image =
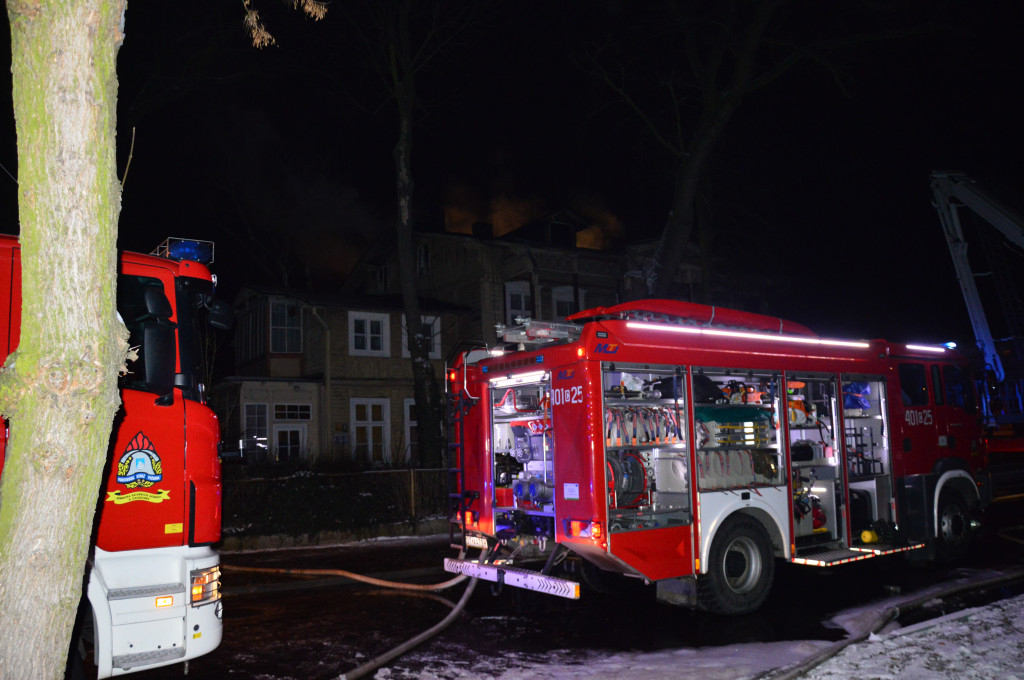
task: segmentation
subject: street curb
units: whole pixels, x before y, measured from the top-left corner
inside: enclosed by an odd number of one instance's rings
[[[253,536],[235,536],[223,538],[217,549],[221,553],[228,553],[255,550],[266,550],[324,545],[357,541],[385,537],[416,536],[436,535],[447,532],[449,523],[446,518],[437,518],[411,523],[407,522],[342,531],[328,531],[301,535],[280,534]]]

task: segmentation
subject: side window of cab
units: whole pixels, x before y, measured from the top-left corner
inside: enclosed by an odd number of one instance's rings
[[[976,413],[977,409],[973,384],[968,373],[959,366],[948,364],[942,367],[943,390],[946,404],[963,410],[970,414]]]
[[[928,406],[930,402],[926,368],[924,364],[912,363],[903,363],[898,365],[898,370],[902,393],[902,398],[904,406],[918,407],[923,406]]]

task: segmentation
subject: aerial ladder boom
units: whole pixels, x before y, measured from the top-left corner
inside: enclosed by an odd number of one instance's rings
[[[981,301],[967,254],[967,244],[961,226],[958,211],[960,207],[968,207],[996,229],[1013,244],[1024,250],[1024,220],[976,185],[970,177],[962,173],[932,172],[931,185],[935,203],[965,301],[975,337],[986,362],[995,373],[997,380],[1002,382],[1006,376]]]

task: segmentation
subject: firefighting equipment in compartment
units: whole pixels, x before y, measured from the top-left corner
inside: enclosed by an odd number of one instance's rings
[[[732,380],[721,390],[729,402],[735,404],[758,404],[763,402],[764,393],[755,389],[753,386],[749,386],[742,382]]]
[[[618,385],[613,385],[605,392],[605,396],[626,399],[633,399],[640,398],[647,399],[674,398],[675,394],[666,380],[646,381],[639,376],[635,376],[626,372],[621,372]]]
[[[816,478],[815,472],[812,468],[808,477],[802,477],[797,469],[792,471],[793,479],[794,499],[793,503],[794,519],[798,522],[810,514],[812,522],[812,528],[815,532],[826,531],[827,516],[823,508],[819,497],[810,493]]]
[[[814,406],[805,401],[804,395],[797,393],[796,390],[805,388],[805,383],[800,381],[787,381],[787,395],[788,417],[791,425],[803,425],[814,419]]]
[[[513,493],[517,499],[537,503],[544,503],[553,500],[553,488],[543,480],[537,477],[518,478],[513,485]]]
[[[871,408],[871,403],[868,398],[871,393],[871,387],[870,383],[862,382],[843,383],[842,389],[844,409],[848,415],[865,415]]]
[[[763,450],[753,450],[749,452],[751,459],[751,463],[755,478],[763,478],[770,482],[776,478],[778,471],[778,466],[775,455],[772,452]]]
[[[641,406],[610,406],[605,409],[606,446],[630,446],[642,444],[674,444],[681,440],[679,413],[672,406]]]
[[[504,393],[500,400],[494,402],[494,410],[499,413],[505,414],[522,413],[534,413],[540,411],[542,406],[535,394],[528,394],[524,395],[517,393],[517,389],[511,388]]]
[[[624,508],[635,507],[646,502],[649,488],[647,467],[639,451],[619,451],[608,453],[606,460],[609,506],[613,508]]]
[[[519,462],[524,464],[536,460],[543,460],[545,456],[545,449],[550,450],[550,443],[547,439],[546,424],[539,420],[517,421],[510,426],[514,439],[514,445],[509,453]]]
[[[694,410],[697,421],[697,448],[724,446],[744,446],[753,448],[771,445],[772,418],[770,409],[754,405],[739,405],[725,404],[717,406],[697,406]]]
[[[791,458],[793,462],[808,462],[813,460],[826,458],[832,454],[832,448],[823,442],[817,441],[798,440],[792,442],[790,449],[791,453]]]
[[[882,520],[878,520],[871,524],[870,527],[861,532],[860,537],[862,543],[866,544],[879,543],[889,545],[904,545],[908,542],[898,532],[894,524],[890,522]]]
[[[702,374],[695,374],[692,379],[694,404],[713,404],[725,402],[726,400],[722,392],[710,377]]]
[[[696,452],[697,466],[697,476],[699,487],[703,491],[739,488],[750,488],[755,486],[776,484],[779,480],[779,467],[774,451],[766,449],[741,449],[705,448]]]

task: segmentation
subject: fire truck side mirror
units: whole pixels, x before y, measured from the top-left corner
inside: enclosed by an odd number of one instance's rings
[[[157,394],[162,398],[173,393],[175,370],[175,327],[165,320],[147,321],[143,326],[144,349],[140,357],[143,367],[143,372],[148,390]]]

